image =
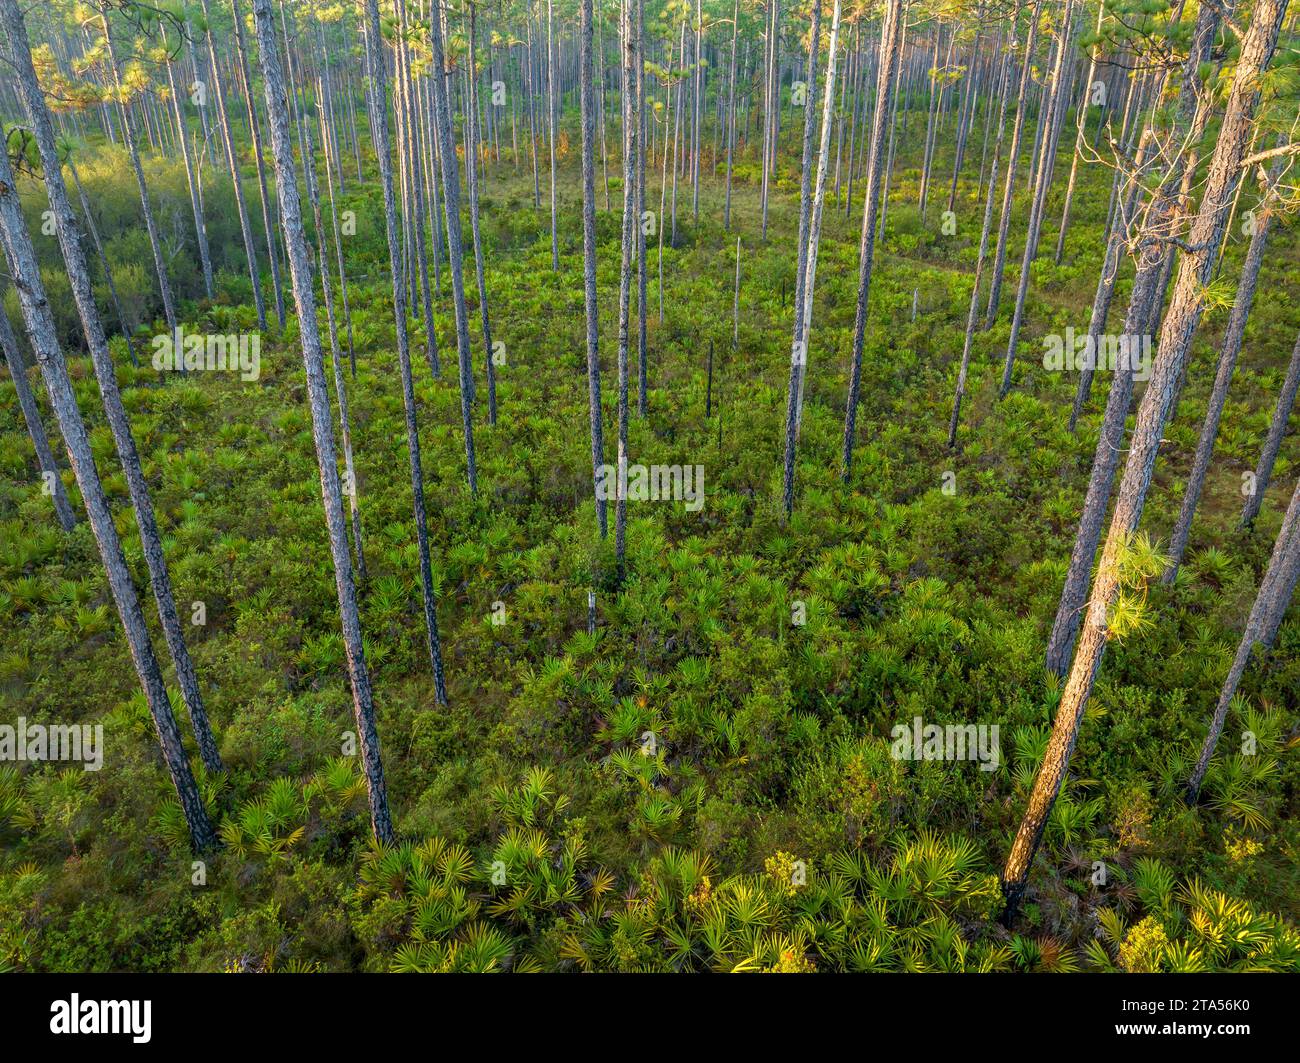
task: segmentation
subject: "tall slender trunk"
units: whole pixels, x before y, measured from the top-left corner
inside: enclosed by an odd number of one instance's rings
[[[11,57],[18,74],[20,95],[40,153],[45,185],[69,281],[90,353],[110,431],[122,465],[139,528],[141,544],[165,639],[176,669],[176,675],[204,763],[211,771],[222,771],[222,764],[207,716],[196,675],[183,635],[150,495],[118,385],[106,337],[94,299],[89,270],[60,167],[52,122],[37,81],[26,30],[14,0],[0,0],[0,20],[11,43]]]
[[[131,656],[148,704],[159,745],[188,828],[192,847],[198,854],[216,848],[219,843],[186,756],[167,691],[107,498],[94,462],[90,441],[56,334],[55,326],[34,250],[25,224],[7,152],[0,150],[0,240],[16,287],[27,331],[61,431],[126,636]],[[26,54],[30,70],[30,49],[15,0],[0,0],[0,13],[13,53]],[[20,70],[20,84],[26,84],[26,70]],[[35,88],[34,71],[30,86]]]
[[[800,248],[799,261],[803,274],[798,290],[802,292],[793,329],[791,364],[786,418],[783,502],[786,518],[792,513],[796,442],[812,318],[816,271],[832,125],[841,8],[839,0],[835,0],[828,48],[826,81],[822,114],[821,134],[812,211],[806,236],[807,246]],[[807,106],[811,112],[815,97],[815,68],[821,19],[820,0],[814,0],[810,40],[809,84]]]
[[[168,276],[159,233],[139,155],[129,99],[121,79],[116,44],[110,25],[109,11],[113,10],[107,0],[99,0],[99,11],[122,122],[125,142],[141,200],[143,214],[153,256],[165,318],[170,331],[174,334],[178,325],[171,284]]]
[[[552,264],[553,271],[559,270],[556,187],[556,114],[558,106],[556,98],[555,61],[555,50],[553,38],[553,7],[552,0],[547,0],[547,103],[549,131],[551,182],[550,192],[551,204]]]
[[[1105,19],[1105,4],[1098,4],[1098,16],[1094,33],[1095,41],[1089,50],[1089,64],[1083,87],[1083,93],[1077,106],[1076,125],[1076,136],[1053,263],[1060,266],[1076,186],[1078,167],[1084,138],[1088,109],[1091,101],[1092,87],[1101,53],[1100,36]]]
[[[1182,167],[1188,163],[1186,145],[1195,145],[1203,135],[1210,108],[1202,98],[1202,64],[1206,61],[1218,22],[1218,9],[1206,5],[1201,8],[1186,63],[1174,123],[1168,138],[1176,152],[1150,207],[1138,245],[1136,270],[1122,334],[1127,348],[1117,362],[1070,563],[1048,645],[1047,668],[1064,676],[1083,614],[1090,573],[1121,452],[1139,344],[1154,331],[1157,288],[1162,271],[1165,235],[1173,224],[1174,193],[1182,183]],[[1096,343],[1106,324],[1096,302],[1089,334]],[[1140,149],[1133,182],[1136,187],[1147,165],[1147,156]],[[1148,128],[1142,141],[1156,141],[1154,130]],[[1158,148],[1149,154],[1152,161],[1162,158]]]
[[[998,125],[988,182],[980,241],[967,318],[963,350],[955,389],[947,442],[950,449],[955,448],[961,407],[964,398],[972,350],[973,338],[977,327],[979,298],[984,267],[987,256],[998,170],[1005,129],[1006,103],[1005,89],[1009,73],[1010,51],[1003,54]]]
[[[817,61],[821,23],[821,1],[814,0],[810,24],[805,106],[796,280],[794,307],[795,344],[806,338],[801,335],[804,308],[807,258],[812,248],[809,239],[812,208],[812,162],[813,136],[817,94]],[[792,360],[791,382],[796,388],[794,399],[794,435],[797,440],[800,431],[803,405],[807,344],[794,348],[804,359],[799,363]],[[794,447],[787,442],[786,492],[792,500],[793,465]]]
[[[1253,490],[1247,494],[1240,520],[1240,527],[1250,528],[1257,517],[1265,494],[1270,482],[1274,463],[1282,442],[1300,385],[1300,335],[1298,335],[1261,454],[1254,473]]]
[[[1123,557],[1140,520],[1162,436],[1181,371],[1205,305],[1206,290],[1223,233],[1232,192],[1244,153],[1260,90],[1260,76],[1274,54],[1286,0],[1257,0],[1241,47],[1217,141],[1205,180],[1201,206],[1191,227],[1167,313],[1162,326],[1154,369],[1141,401],[1112,520],[1095,579],[1072,669],[1065,684],[1049,742],[1001,878],[1007,902],[1005,919],[1010,924],[1024,894],[1032,861],[1068,768],[1082,719],[1110,634],[1108,622],[1120,590]],[[1217,22],[1217,11],[1204,21]]]
[[[738,31],[739,0],[735,0],[733,15],[733,36],[730,57],[730,70],[728,80],[727,123],[727,140],[726,185],[724,205],[724,231],[730,231],[733,154],[735,143],[735,92],[736,70],[736,51]]]
[[[615,520],[616,581],[621,586],[625,573],[626,537],[626,487],[627,467],[631,274],[634,252],[635,203],[636,160],[639,148],[638,109],[636,95],[635,68],[638,60],[634,9],[636,0],[622,0],[622,90],[624,209],[622,222],[618,336],[618,442]]]
[[[233,26],[239,71],[243,82],[247,108],[247,116],[258,183],[277,319],[282,329],[285,321],[283,285],[281,281],[278,250],[276,244],[279,234],[271,222],[272,211],[266,185],[263,147],[255,103],[248,49],[243,35],[243,17],[239,0],[232,0]]]
[[[850,376],[842,450],[842,476],[846,484],[850,483],[861,372],[861,365],[873,262],[884,143],[885,115],[890,114],[895,76],[899,61],[903,16],[903,0],[886,0],[881,29],[880,60],[875,111],[869,149],[867,186],[861,234],[859,276]]]
[[[183,160],[186,173],[202,273],[207,297],[211,300],[215,294],[213,272],[201,200],[196,184],[197,177],[190,156],[188,142],[185,132],[185,119],[180,95],[177,90],[172,61],[169,57],[165,63]],[[166,32],[163,28],[162,35],[165,46],[167,42]]]
[[[1050,157],[1056,128],[1060,117],[1060,105],[1067,95],[1064,83],[1067,46],[1072,37],[1073,0],[1068,0],[1058,33],[1055,60],[1048,89],[1040,106],[1048,115],[1039,147],[1036,183],[1033,187],[1029,220],[1001,385],[998,398],[1005,397],[1011,388],[1013,369],[1031,276],[1031,265],[1036,256],[1047,191],[1051,175]]]
[[[596,87],[593,81],[592,60],[593,0],[581,0],[581,69],[579,77],[582,115],[582,207],[584,262],[584,289],[591,451],[595,506],[602,539],[606,537],[608,528],[606,499],[600,489],[600,469],[604,461],[599,355],[598,310],[596,280],[596,240],[594,158]]]
[[[475,63],[476,3],[469,2],[468,76],[470,128],[466,131],[469,148],[466,153],[466,162],[471,225],[482,332],[484,341],[488,398],[489,425],[495,425],[497,421],[496,379],[492,340],[479,219],[478,171],[477,74]]]
[[[387,238],[392,277],[394,311],[412,493],[414,520],[418,547],[427,646],[435,679],[435,695],[439,704],[447,704],[447,697],[428,541],[422,462],[410,358],[404,284],[398,270],[397,223],[387,113],[387,73],[384,61],[377,0],[366,0],[366,56],[375,120],[371,135],[378,158],[385,209]],[[333,471],[332,438],[328,451],[318,444],[321,461],[329,454]],[[308,298],[313,299],[308,274],[304,279]],[[319,366],[320,354],[318,349],[313,355]],[[269,0],[255,0],[260,5],[269,5]],[[295,300],[299,285],[295,275]],[[312,331],[316,331],[313,310]],[[304,316],[300,301],[299,316]],[[324,409],[328,411],[327,395]],[[346,555],[345,537],[342,544]]]
[[[0,304],[0,344],[16,390],[18,402],[31,438],[44,484],[44,493],[51,498],[57,519],[65,532],[70,532],[77,524],[59,468],[55,461],[36,401],[29,386],[26,368],[7,315]]]
[[[260,329],[266,329],[267,321],[255,246],[242,184],[238,157],[229,118],[224,89],[221,83],[208,0],[201,0],[213,93],[217,101],[218,121],[230,170],[251,287]]]
[[[294,177],[287,102],[270,0],[253,0],[253,12],[261,59],[281,218],[287,246],[290,276],[300,332],[320,477],[345,649],[362,762],[367,783],[372,831],[378,842],[391,843],[395,836],[388,804],[377,731],[370,678],[366,662],[335,455],[333,431],[306,239],[298,190]],[[376,0],[369,0],[372,31],[377,26]],[[378,33],[372,34],[373,50],[379,49]],[[376,87],[376,96],[382,99],[383,83]]]
[[[1007,252],[1007,244],[1025,114],[1028,102],[1028,90],[1041,8],[1043,0],[1035,0],[1024,53],[1021,59],[1022,68],[1017,97],[1018,105],[1009,148],[1007,170],[1002,202],[998,237],[992,274],[989,300],[985,321],[985,329],[991,327],[997,313]]]
[[[1188,781],[1185,795],[1188,802],[1194,804],[1197,800],[1230,707],[1246,668],[1257,645],[1266,649],[1271,646],[1293,594],[1300,572],[1300,481],[1298,481],[1276,541],[1232,665],[1223,685],[1198,761]]]
[[[477,469],[473,433],[472,408],[474,391],[468,318],[463,275],[463,244],[460,211],[460,184],[453,130],[451,94],[449,90],[449,70],[444,57],[444,35],[439,2],[434,1],[430,15],[430,39],[433,73],[435,128],[439,143],[444,193],[443,198],[457,335],[461,409],[465,441],[468,483],[472,494],[477,494]]]
[[[1217,436],[1220,421],[1244,336],[1245,327],[1251,310],[1269,232],[1272,226],[1274,206],[1272,200],[1285,156],[1278,156],[1272,167],[1264,197],[1256,213],[1254,229],[1238,283],[1234,304],[1226,327],[1213,386],[1192,466],[1189,472],[1179,516],[1173,531],[1168,552],[1169,564],[1162,576],[1162,583],[1172,584],[1181,564]]]

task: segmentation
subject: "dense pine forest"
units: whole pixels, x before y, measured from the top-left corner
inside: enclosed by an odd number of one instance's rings
[[[20,972],[1069,972],[1300,971],[1300,413],[1300,12],[1278,0],[0,0],[0,349],[0,970]]]

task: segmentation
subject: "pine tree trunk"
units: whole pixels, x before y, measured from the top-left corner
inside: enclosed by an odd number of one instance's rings
[[[218,840],[187,759],[165,685],[102,483],[94,463],[90,442],[61,350],[32,244],[25,224],[7,152],[0,151],[0,234],[28,332],[67,449],[135,666],[154,724],[160,748],[188,828],[193,850],[198,854],[218,847]],[[15,59],[25,54],[30,69],[30,49],[15,0],[0,0],[0,14]],[[19,69],[20,85],[26,82],[26,70]]]
[[[253,0],[253,13],[261,57],[266,105],[270,128],[281,220],[286,240],[292,289],[298,320],[328,532],[361,757],[367,783],[372,831],[377,841],[391,844],[395,836],[388,804],[369,674],[365,657],[335,455],[333,431],[306,239],[298,190],[294,176],[285,85],[279,57],[270,0]],[[367,3],[373,31],[378,24],[374,0]],[[377,32],[370,38],[372,58],[379,47]],[[377,102],[384,96],[382,81],[375,89]]]
[[[394,311],[413,502],[413,511],[419,558],[427,646],[435,679],[435,696],[439,704],[447,704],[447,697],[428,541],[422,462],[410,358],[404,283],[398,270],[397,223],[387,113],[387,72],[384,62],[377,0],[366,0],[367,68],[375,117],[371,133],[378,158],[384,200],[389,258],[391,267]],[[338,484],[333,465],[333,446],[328,450],[320,449],[321,462],[330,454],[332,477]],[[309,273],[304,279],[308,296],[312,298]],[[269,5],[269,0],[255,0],[259,4]],[[295,300],[299,298],[295,279]],[[311,330],[316,331],[314,315]],[[304,313],[299,302],[299,317]]]
[[[988,306],[985,321],[985,328],[991,328],[997,313],[1007,253],[1007,241],[1011,219],[1016,176],[1018,168],[1025,113],[1028,101],[1028,88],[1037,36],[1042,0],[1035,0],[1024,52],[1021,58],[1021,74],[1017,96],[1018,104],[1009,150],[1006,177],[1002,200],[998,239],[996,247]]]
[[[177,90],[173,67],[169,58],[165,63],[183,160],[185,167],[198,248],[206,295],[210,300],[215,296],[214,279],[202,207],[196,184],[195,168],[191,161],[185,129],[185,119],[180,95]],[[167,44],[165,28],[162,33],[162,40]]]
[[[558,104],[556,99],[555,62],[555,51],[553,37],[553,23],[552,0],[547,0],[547,103],[549,130],[551,181],[550,196],[551,202],[552,267],[557,273],[559,268],[558,253],[557,205],[556,196],[556,115]]]
[[[636,0],[622,0],[622,89],[624,206],[622,224],[618,334],[618,443],[615,521],[616,583],[621,586],[625,575],[626,537],[626,495],[629,389],[630,301],[634,247],[636,162],[639,146],[639,109],[635,96],[635,69],[637,58],[633,8]]]
[[[136,135],[127,97],[121,79],[115,41],[110,28],[109,11],[113,9],[106,0],[99,0],[101,21],[122,122],[125,142],[141,200],[143,214],[153,256],[165,318],[169,330],[174,334],[178,324],[170,281],[168,276],[160,238],[137,148]]]
[[[430,16],[430,42],[432,50],[435,124],[442,170],[443,202],[448,240],[448,248],[457,334],[461,409],[465,441],[468,483],[472,494],[477,494],[477,471],[473,432],[472,407],[474,391],[467,307],[463,280],[463,244],[460,211],[460,184],[453,130],[451,94],[448,87],[448,69],[444,56],[444,33],[438,3],[434,3]]]
[[[1271,478],[1274,463],[1283,439],[1300,384],[1300,336],[1297,336],[1283,384],[1261,455],[1254,474],[1253,491],[1247,495],[1240,519],[1240,527],[1249,528],[1257,517]]]
[[[243,17],[239,0],[232,0],[233,24],[239,71],[242,79],[247,106],[247,116],[258,183],[277,320],[282,329],[285,321],[283,286],[281,280],[278,251],[276,243],[280,233],[272,226],[271,217],[272,212],[266,184],[264,154],[259,123],[257,117],[250,65],[248,59],[249,52],[243,33]]]
[[[595,129],[594,109],[599,98],[593,79],[592,60],[593,0],[581,0],[581,61],[580,84],[582,116],[582,144],[584,287],[590,432],[595,506],[602,539],[606,537],[608,528],[606,499],[599,490],[600,470],[603,463],[603,433],[600,379],[596,258],[594,149]]]
[[[850,483],[856,428],[856,418],[861,376],[861,366],[874,252],[884,141],[885,117],[890,111],[896,70],[898,66],[903,22],[902,0],[886,0],[881,30],[881,56],[875,112],[869,150],[867,186],[861,235],[859,276],[850,377],[842,450],[842,476],[846,484]]]
[[[1002,379],[998,398],[1004,398],[1011,388],[1013,370],[1031,275],[1031,265],[1035,259],[1051,171],[1050,157],[1061,101],[1067,96],[1064,82],[1067,45],[1071,38],[1074,3],[1068,0],[1058,35],[1056,53],[1049,90],[1045,91],[1041,110],[1049,113],[1040,145],[1037,169],[1037,182],[1033,190],[1028,226]]]
[[[812,210],[806,237],[807,245],[800,248],[798,259],[803,276],[797,290],[802,292],[802,299],[797,302],[797,315],[794,323],[785,434],[783,501],[786,518],[791,515],[793,503],[794,465],[804,379],[808,357],[808,343],[811,331],[815,281],[832,125],[840,17],[840,0],[835,0],[828,51],[821,134]],[[821,19],[820,0],[814,0],[810,38],[809,80],[807,106],[811,113],[815,97],[815,70]]]
[[[733,158],[736,135],[735,108],[736,52],[738,28],[739,0],[735,0],[733,15],[733,36],[730,57],[730,70],[728,80],[727,125],[727,147],[726,180],[724,207],[724,231],[730,231]]]
[[[106,417],[120,459],[139,527],[142,548],[159,612],[162,629],[176,669],[177,678],[205,765],[214,772],[222,770],[222,764],[205,710],[196,675],[183,635],[150,495],[118,386],[106,337],[94,298],[89,271],[59,163],[53,128],[34,70],[27,33],[14,0],[0,0],[0,20],[11,43],[11,51],[25,110],[40,152],[44,181],[64,261],[99,386]]]
[[[466,161],[471,224],[482,331],[484,340],[488,399],[489,425],[497,424],[497,408],[495,366],[493,359],[493,345],[485,280],[484,259],[480,235],[479,212],[478,179],[477,74],[475,63],[476,7],[472,1],[469,5],[469,28],[468,63],[470,128],[467,133],[470,149],[466,153]]]
[[[1218,21],[1217,8],[1202,6],[1183,73],[1175,121],[1167,141],[1177,149],[1147,217],[1145,234],[1138,251],[1136,271],[1122,335],[1132,345],[1155,330],[1155,311],[1164,258],[1163,235],[1172,227],[1173,191],[1181,185],[1183,169],[1189,162],[1184,145],[1195,145],[1202,137],[1210,108],[1198,105],[1203,83],[1201,68],[1208,56]],[[1047,651],[1047,668],[1059,675],[1065,674],[1083,612],[1088,582],[1123,443],[1123,432],[1132,391],[1132,357],[1117,367],[1109,396],[1083,511]],[[1105,325],[1105,306],[1095,301],[1090,333],[1094,352]],[[1130,207],[1148,158],[1140,148],[1128,200]],[[1155,139],[1153,130],[1147,129],[1142,142]],[[1116,227],[1123,236],[1124,218],[1116,220]],[[1153,160],[1162,158],[1158,149],[1150,153]]]
[[[948,433],[948,447],[954,450],[962,403],[964,398],[972,350],[973,340],[977,325],[981,280],[987,255],[991,228],[993,206],[1002,144],[1004,137],[1007,99],[1005,89],[1009,73],[1009,52],[1003,54],[1001,81],[1001,100],[997,134],[989,176],[981,234],[971,297],[969,304],[962,358],[960,363]]]
[[[75,527],[76,519],[57,465],[35,400],[28,382],[26,368],[8,317],[0,302],[0,344],[16,390],[18,402],[31,438],[45,486],[45,493],[51,497],[57,519],[65,532],[70,532]]]
[[[1195,804],[1225,722],[1227,713],[1256,645],[1270,648],[1293,594],[1300,571],[1300,481],[1296,486],[1232,665],[1226,678],[1200,755],[1187,785],[1185,797],[1189,804]]]
[[[1221,417],[1242,344],[1246,325],[1252,306],[1260,268],[1273,218],[1273,207],[1269,200],[1279,176],[1283,156],[1278,156],[1269,175],[1269,188],[1257,212],[1254,229],[1238,283],[1234,304],[1226,327],[1215,378],[1195,456],[1189,473],[1179,516],[1173,531],[1168,552],[1170,562],[1162,576],[1162,583],[1173,584],[1182,561],[1217,436]]]
[[[259,329],[265,329],[267,325],[265,305],[253,236],[243,189],[238,158],[218,66],[216,46],[212,30],[212,20],[207,0],[201,0],[210,65],[212,88],[217,102],[219,123],[229,166],[244,246],[251,287],[256,309]]]
[[[1284,0],[1258,0],[1242,43],[1220,131],[1205,181],[1201,208],[1193,222],[1159,340],[1154,368],[1141,401],[1111,524],[1087,608],[1087,614],[1072,668],[1064,688],[1048,746],[1001,878],[1007,901],[1005,917],[1010,924],[1025,890],[1032,861],[1065,776],[1085,709],[1109,638],[1108,619],[1119,592],[1122,557],[1139,522],[1178,379],[1205,306],[1205,292],[1224,231],[1232,187],[1238,176],[1259,93],[1259,78],[1274,53],[1284,10]],[[1211,13],[1204,21],[1216,21],[1217,13]]]

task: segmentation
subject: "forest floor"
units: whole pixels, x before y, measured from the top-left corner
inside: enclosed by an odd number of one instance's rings
[[[694,223],[688,181],[678,180],[677,246],[665,249],[662,323],[655,246],[648,240],[648,415],[637,417],[633,335],[629,461],[704,467],[704,508],[668,501],[629,503],[627,586],[613,587],[613,538],[600,540],[591,493],[576,145],[561,161],[561,271],[552,272],[548,204],[533,208],[531,173],[493,165],[481,200],[493,338],[505,341],[497,425],[489,427],[472,258],[466,276],[477,394],[478,496],[467,488],[448,275],[434,309],[442,378],[429,373],[419,314],[411,336],[430,533],[451,706],[437,707],[425,648],[391,300],[371,250],[382,244],[375,186],[350,183],[339,205],[359,215],[351,304],[358,373],[348,378],[367,566],[361,611],[390,798],[403,849],[371,852],[348,736],[353,726],[295,322],[263,333],[260,378],[132,370],[117,340],[122,388],[154,498],[182,617],[204,604],[187,635],[228,772],[204,783],[227,845],[198,884],[88,527],[62,538],[40,488],[10,385],[0,387],[0,700],[6,718],[104,723],[107,770],[0,774],[0,964],[38,969],[443,969],[463,966],[941,968],[957,963],[947,925],[979,965],[1026,968],[1105,963],[1088,946],[1100,938],[1122,966],[1125,923],[1203,904],[1192,883],[1225,893],[1257,920],[1300,918],[1295,746],[1300,635],[1293,613],[1266,665],[1251,668],[1224,740],[1252,730],[1263,756],[1225,758],[1204,808],[1189,811],[1176,798],[1235,647],[1298,464],[1290,437],[1254,533],[1235,531],[1242,473],[1253,468],[1300,322],[1300,249],[1289,226],[1273,238],[1184,569],[1174,587],[1149,590],[1150,627],[1111,647],[1034,877],[1024,933],[1012,939],[990,924],[1001,866],[1060,691],[1041,663],[1093,455],[1107,382],[1100,377],[1077,436],[1066,429],[1076,376],[1044,369],[1042,336],[1088,326],[1110,175],[1085,170],[1060,268],[1053,266],[1061,191],[1050,198],[1011,395],[996,401],[1024,235],[1016,212],[998,322],[978,337],[956,453],[945,442],[984,204],[972,178],[959,184],[954,236],[939,229],[948,182],[939,165],[926,221],[918,213],[915,159],[900,157],[871,293],[853,479],[840,484],[839,458],[857,286],[861,182],[848,217],[827,198],[792,519],[784,522],[779,496],[795,267],[798,173],[783,167],[762,242],[753,163],[738,164],[731,233],[722,230],[722,183],[707,174]],[[1167,540],[1204,412],[1226,308],[1207,315],[1142,526]],[[1000,728],[1000,767],[891,758],[891,728],[917,718]],[[615,460],[619,190],[611,172],[611,207],[598,215],[602,391],[607,461]],[[72,369],[138,583],[145,585],[139,541],[87,361]],[[243,333],[256,327],[251,306],[193,305],[186,330]],[[732,346],[736,234],[742,237],[739,342]],[[1222,277],[1232,280],[1245,242],[1234,231]],[[597,588],[599,633],[586,634],[587,588]],[[1114,870],[1109,887],[1088,879],[1098,861]],[[1123,315],[1128,277],[1117,290],[1110,321]]]

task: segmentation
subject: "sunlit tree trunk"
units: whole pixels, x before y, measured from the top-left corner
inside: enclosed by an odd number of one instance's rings
[[[1205,181],[1200,210],[1193,221],[1158,344],[1155,365],[1140,404],[1113,516],[1092,590],[1072,668],[1064,687],[1051,735],[1002,876],[1007,922],[1012,921],[1026,888],[1030,867],[1069,765],[1085,709],[1109,638],[1108,620],[1120,590],[1122,560],[1140,520],[1164,428],[1191,341],[1205,307],[1206,290],[1223,233],[1233,189],[1244,153],[1259,93],[1259,80],[1276,46],[1286,0],[1257,0],[1241,48],[1217,141]]]

